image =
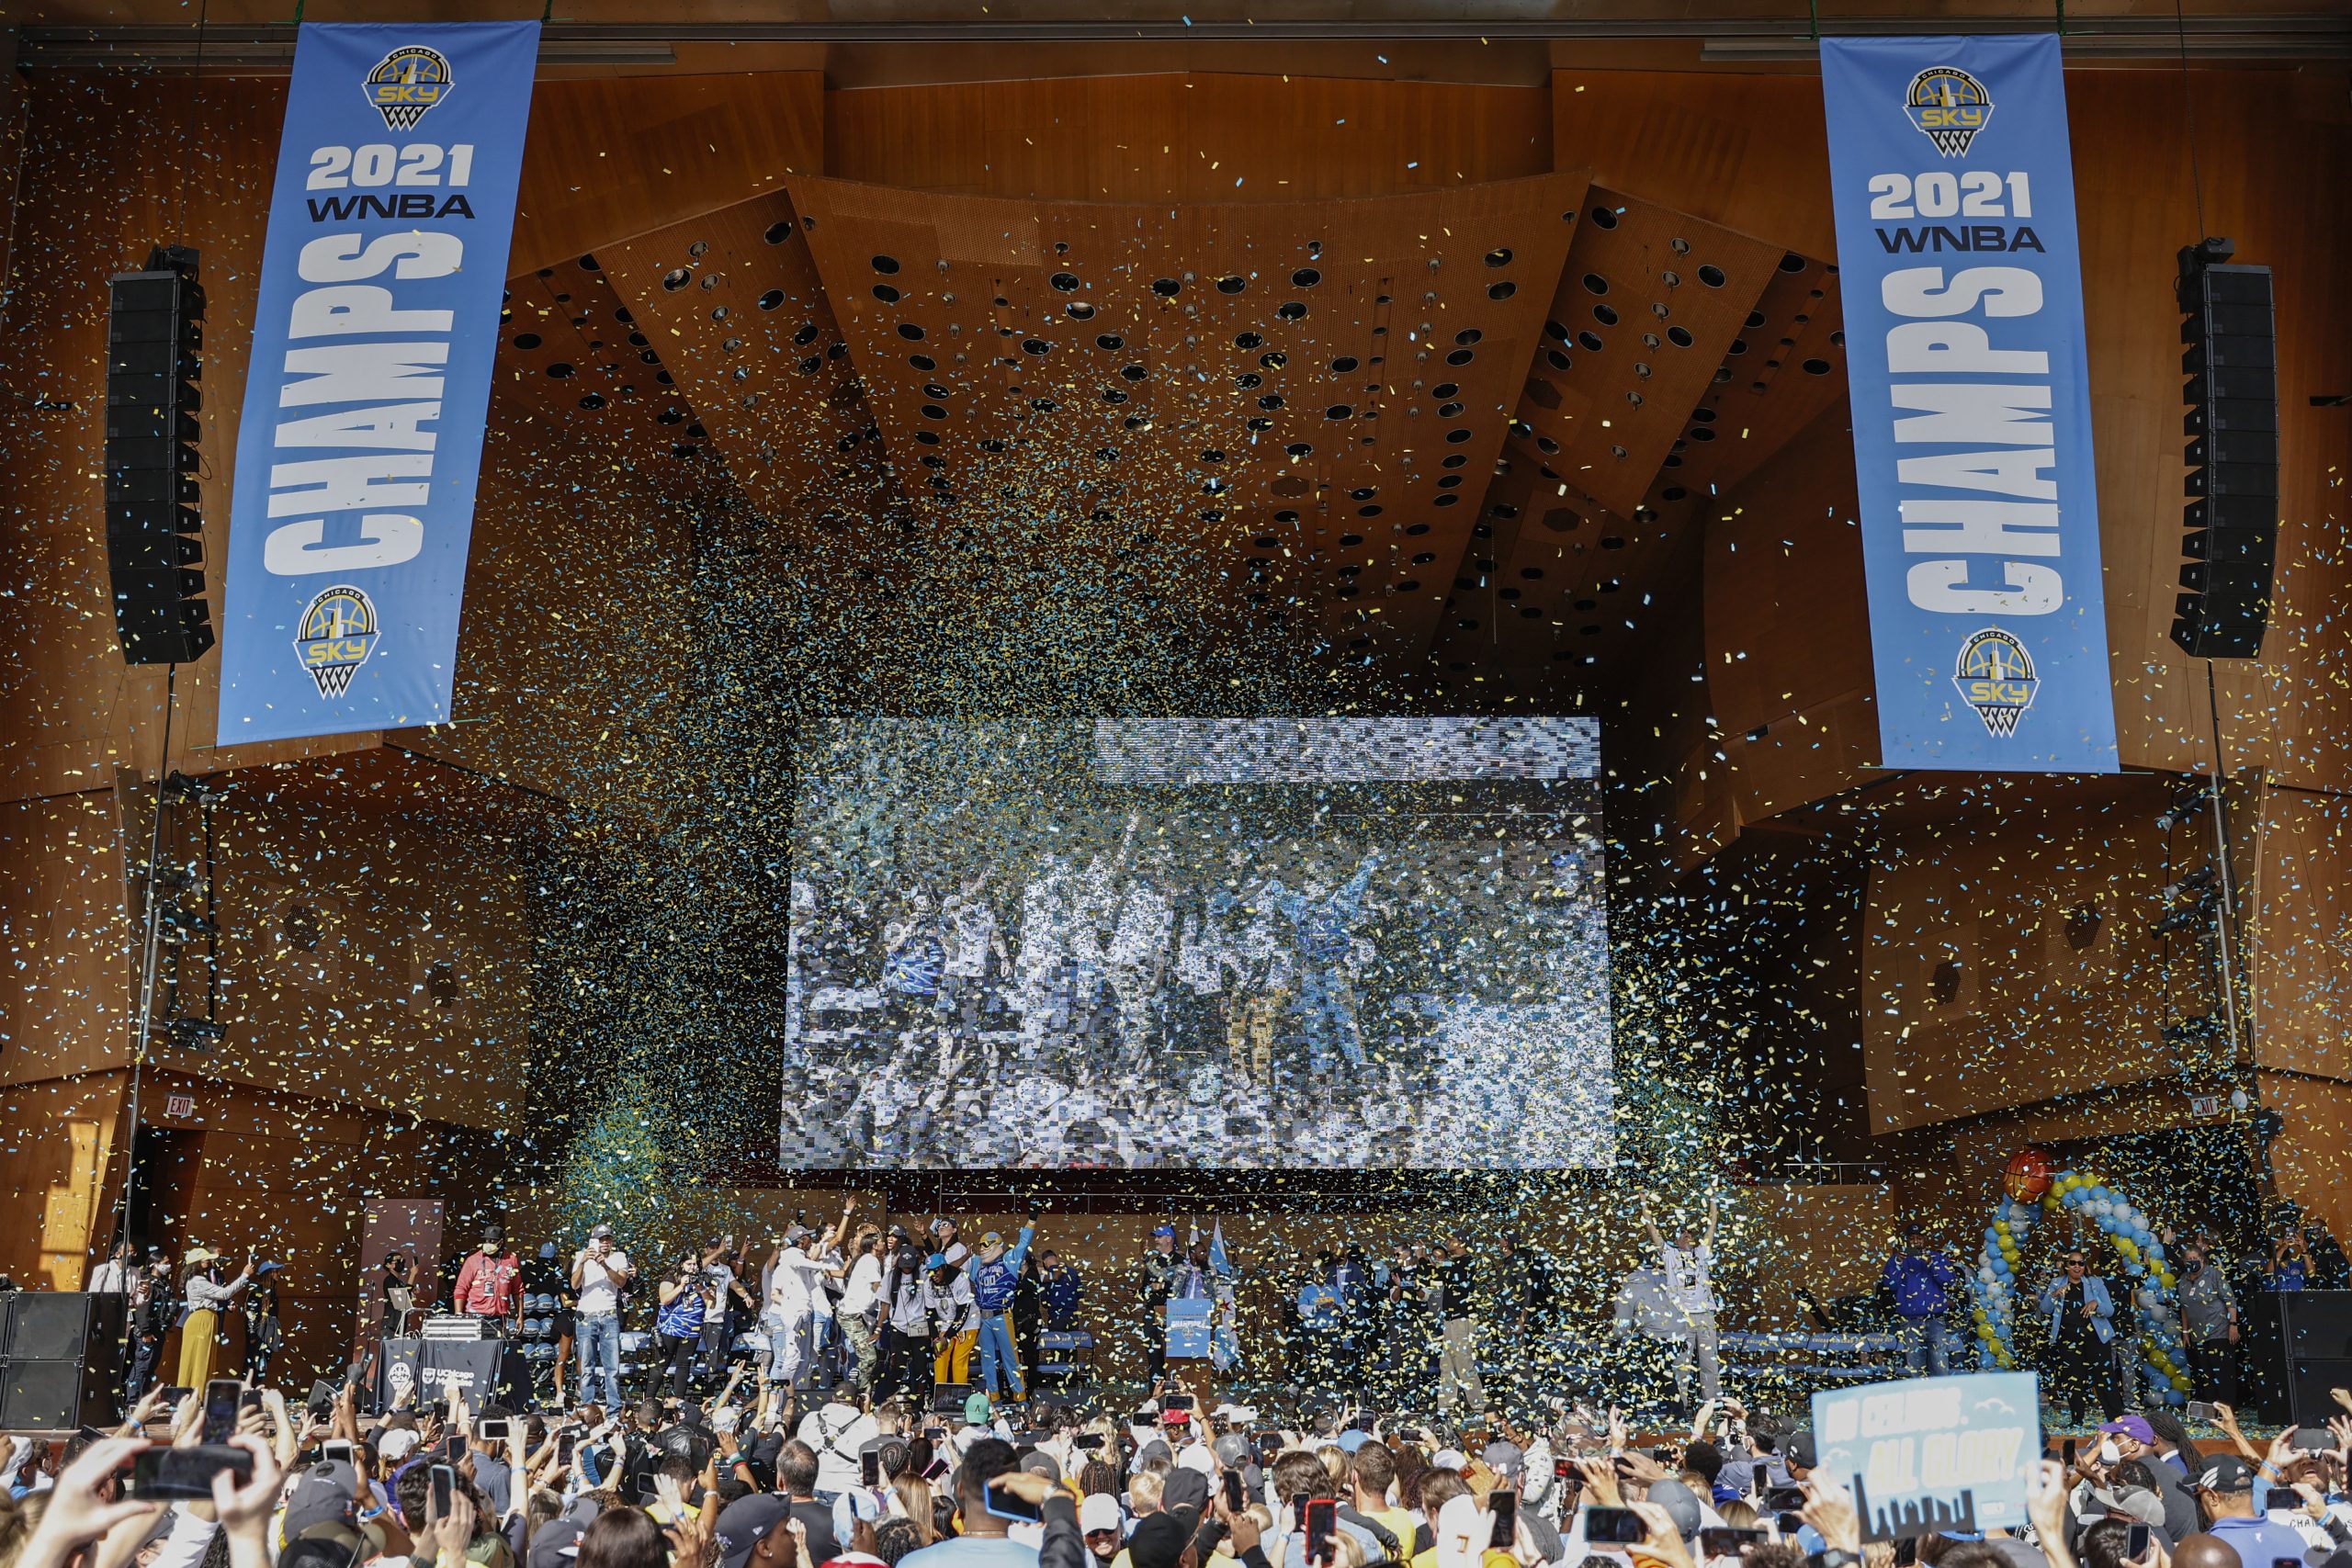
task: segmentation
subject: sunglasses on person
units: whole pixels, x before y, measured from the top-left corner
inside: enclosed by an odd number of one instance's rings
[[[2081,1258],[2070,1258],[2064,1260],[2064,1266],[2069,1269],[2078,1269],[2086,1267],[2086,1260]]]

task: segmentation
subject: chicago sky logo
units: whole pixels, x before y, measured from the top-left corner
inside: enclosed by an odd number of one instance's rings
[[[405,46],[390,51],[365,78],[370,104],[381,114],[389,130],[401,132],[413,129],[424,114],[446,97],[453,85],[447,59],[435,50],[421,46]]]
[[[341,697],[347,690],[353,676],[367,660],[380,637],[376,610],[367,593],[355,587],[340,585],[326,589],[311,600],[301,617],[294,645],[304,670],[311,674],[322,697]]]
[[[1950,66],[1934,66],[1922,71],[1914,77],[1905,96],[1905,111],[1916,129],[1927,136],[1946,159],[1964,156],[1977,134],[1984,130],[1995,107],[1984,85],[1967,72]]]
[[[2012,736],[2022,715],[2031,706],[2039,682],[2029,652],[2016,637],[1998,627],[1979,630],[1965,640],[1959,652],[1953,680],[1964,699],[1978,714],[1989,734],[1999,738]]]

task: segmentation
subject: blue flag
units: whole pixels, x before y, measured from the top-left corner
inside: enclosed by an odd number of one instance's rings
[[[219,745],[447,721],[449,716],[463,583],[539,30],[536,22],[302,26],[300,32],[259,283],[253,349],[237,453],[224,590]]]
[[[2117,760],[2102,584],[2075,197],[2058,38],[2045,35],[1823,39],[1821,51],[1882,755],[1886,768],[2112,773]]]

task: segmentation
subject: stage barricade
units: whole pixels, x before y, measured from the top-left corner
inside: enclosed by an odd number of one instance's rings
[[[1906,1370],[1904,1342],[1892,1334],[1860,1332],[1742,1332],[1723,1334],[1720,1346],[1724,1378],[1757,1383],[1807,1387],[1836,1383],[1879,1381],[1904,1375]]]

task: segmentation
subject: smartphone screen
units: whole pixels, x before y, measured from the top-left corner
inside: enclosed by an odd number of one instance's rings
[[[1778,1513],[1792,1513],[1804,1509],[1809,1499],[1804,1489],[1799,1487],[1771,1488],[1765,1496],[1767,1510]]]
[[[1080,1451],[1097,1452],[1103,1448],[1103,1438],[1098,1434],[1078,1434],[1072,1438],[1072,1447]]]
[[[2150,1540],[2151,1527],[2143,1523],[2134,1523],[2128,1527],[2126,1556],[2128,1561],[2135,1561],[2146,1555]]]
[[[208,1445],[224,1445],[235,1432],[241,1400],[244,1391],[239,1380],[215,1379],[207,1383],[201,1441]]]
[[[1308,1498],[1302,1512],[1306,1562],[1318,1568],[1329,1568],[1335,1560],[1332,1539],[1337,1526],[1335,1498]]]
[[[2188,1418],[2192,1420],[2210,1421],[2216,1417],[2216,1405],[2210,1402],[2191,1401],[2185,1406]]]
[[[324,1461],[350,1462],[354,1460],[353,1447],[348,1440],[327,1440],[322,1444],[322,1456]]]
[[[447,1438],[447,1445],[449,1462],[454,1466],[468,1456],[468,1439],[462,1432],[452,1432]]]
[[[1647,1526],[1639,1514],[1628,1508],[1594,1506],[1586,1507],[1584,1517],[1587,1540],[1594,1544],[1611,1545],[1636,1545],[1647,1538]]]
[[[874,1450],[865,1450],[860,1454],[860,1465],[862,1484],[870,1489],[879,1486],[881,1479],[879,1454]]]
[[[509,1421],[503,1418],[483,1420],[479,1425],[479,1438],[486,1443],[505,1443],[509,1438],[511,1428]]]
[[[987,1510],[992,1516],[1018,1522],[1038,1522],[1042,1520],[1042,1506],[1017,1496],[992,1482],[986,1488]]]
[[[432,1517],[437,1518],[447,1517],[453,1511],[456,1485],[456,1472],[452,1465],[437,1464],[430,1467]]]
[[[1702,1558],[1713,1558],[1722,1556],[1736,1557],[1746,1546],[1764,1544],[1769,1539],[1769,1532],[1759,1529],[1746,1529],[1723,1527],[1703,1529],[1700,1536]],[[1897,1561],[1901,1561],[1899,1544]]]
[[[652,1473],[646,1473],[639,1476],[638,1486],[639,1502],[640,1506],[649,1506],[659,1501],[660,1497],[659,1475]]]
[[[1224,1472],[1223,1484],[1225,1504],[1228,1511],[1238,1513],[1246,1506],[1246,1498],[1241,1472],[1236,1469],[1228,1469]]]
[[[1189,1413],[1196,1407],[1196,1402],[1193,1395],[1185,1393],[1172,1393],[1166,1396],[1162,1403],[1163,1412],[1172,1414],[1180,1411]]]
[[[568,1467],[573,1461],[576,1439],[574,1432],[567,1429],[557,1434],[556,1455],[558,1463]]]
[[[131,1493],[138,1497],[164,1499],[211,1500],[213,1477],[226,1471],[242,1481],[250,1481],[253,1460],[243,1449],[216,1446],[189,1449],[149,1449],[135,1455],[131,1466]]]
[[[1907,1536],[1899,1539],[1894,1544],[1894,1561],[1897,1568],[1915,1568],[1918,1559],[1918,1537]]]
[[[2070,1470],[2076,1465],[2078,1450],[2076,1439],[2070,1437],[2064,1440],[2062,1446],[2062,1463]]]
[[[2305,1425],[2297,1428],[2291,1444],[2296,1450],[2306,1452],[2324,1452],[2332,1450],[2335,1446],[2333,1437],[2324,1427]]]
[[[1508,1551],[1516,1548],[1518,1494],[1514,1491],[1498,1489],[1489,1493],[1487,1506],[1493,1520],[1489,1544],[1493,1548]]]

